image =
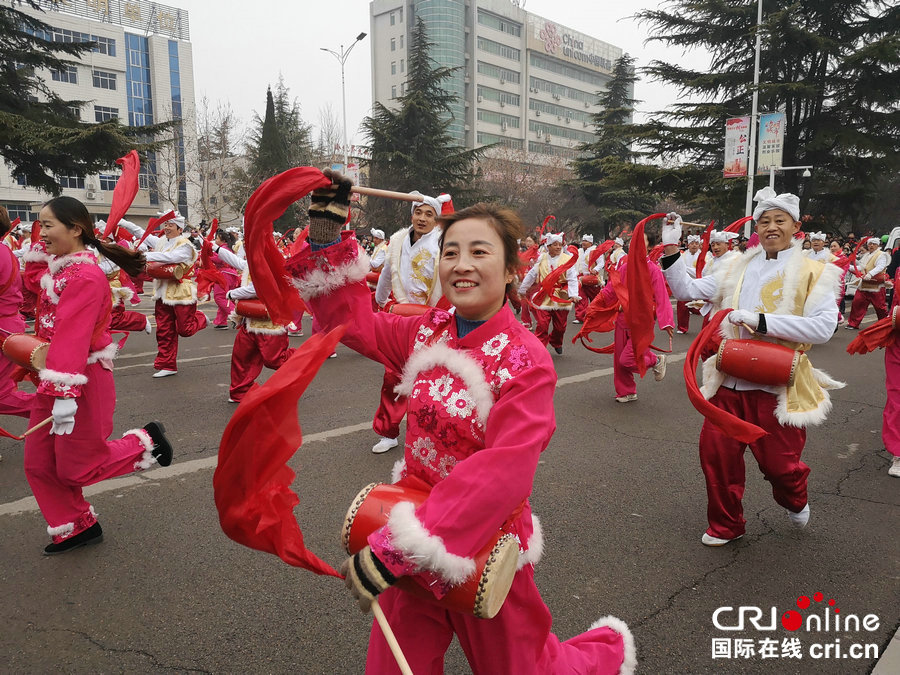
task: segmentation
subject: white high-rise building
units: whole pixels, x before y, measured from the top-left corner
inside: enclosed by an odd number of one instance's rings
[[[370,4],[373,98],[390,108],[405,91],[411,32],[418,16],[424,20],[429,40],[435,44],[430,56],[441,66],[459,68],[442,86],[459,98],[451,110],[452,120],[449,129],[455,142],[470,149],[496,143],[540,157],[574,158],[578,144],[595,140],[591,116],[597,109],[597,95],[610,81],[614,63],[624,50],[529,12],[510,0],[372,0]]]
[[[200,213],[196,206],[200,199],[199,178],[191,175],[198,165],[196,135],[192,118],[195,98],[191,47],[187,11],[143,0],[62,0],[55,3],[42,0],[43,13],[22,4],[19,9],[36,17],[51,27],[45,39],[60,42],[94,41],[96,47],[76,59],[77,63],[61,71],[45,71],[38,74],[55,93],[66,100],[87,101],[78,111],[81,121],[100,122],[115,117],[128,126],[141,126],[171,120],[185,120],[175,128],[177,141],[142,161],[139,192],[129,213],[130,219],[140,222],[160,211],[176,208],[191,221],[200,222]],[[96,218],[105,218],[109,211],[113,191],[119,173],[114,165],[108,172],[84,177],[58,176],[64,194],[80,199]],[[40,204],[50,196],[28,185],[23,177],[13,175],[8,165],[3,162],[0,166],[0,204],[8,209],[12,218],[20,217],[24,223],[35,219]]]

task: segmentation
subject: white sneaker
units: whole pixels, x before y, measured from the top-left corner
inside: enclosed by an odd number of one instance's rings
[[[337,353],[335,352],[334,352],[327,358],[332,359],[337,357]]]
[[[162,378],[172,376],[177,374],[177,370],[173,370],[161,369],[154,373],[153,378]]]
[[[787,513],[792,524],[797,528],[805,528],[809,520],[810,514],[810,509],[808,503],[800,512],[796,513],[789,511]]]
[[[398,440],[394,438],[380,437],[380,440],[372,447],[372,452],[376,454],[381,454],[386,452],[393,448],[398,446]]]
[[[653,370],[655,381],[661,381],[665,377],[667,366],[667,360],[665,354],[660,354],[658,357],[657,363],[654,365]]]
[[[575,324],[582,324],[582,321],[576,318],[570,323]]]
[[[638,399],[636,392],[635,394],[630,394],[616,397],[615,400],[620,403],[630,402]]]
[[[895,477],[900,477],[900,456],[894,456],[891,465],[888,470],[888,474]]]
[[[146,323],[144,330],[145,333],[149,335],[153,333],[153,327],[148,317]]]
[[[731,539],[726,539],[715,537],[704,532],[701,539],[702,544],[709,547],[717,547],[722,546],[732,541],[734,541],[742,537],[744,535],[739,535]]]
[[[676,332],[676,334],[682,335],[680,334],[684,334],[688,331],[678,329]]]

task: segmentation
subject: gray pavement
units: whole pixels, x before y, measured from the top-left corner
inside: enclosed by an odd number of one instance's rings
[[[843,349],[855,333],[841,329],[831,342],[812,351],[812,362],[849,386],[833,393],[834,409],[827,423],[810,431],[804,458],[810,466],[811,521],[806,531],[793,530],[750,457],[744,505],[748,526],[744,539],[717,550],[698,543],[705,526],[705,494],[696,452],[701,419],[685,398],[681,359],[697,329],[696,317],[690,334],[676,337],[672,364],[663,383],[648,377],[638,385],[639,401],[622,405],[613,401],[611,359],[568,344],[563,357],[554,357],[561,380],[555,400],[558,429],[537,473],[532,502],[545,530],[545,554],[536,571],[537,582],[554,616],[554,630],[563,640],[582,632],[596,619],[611,613],[629,623],[638,643],[639,673],[870,673],[900,626],[900,544],[894,530],[900,510],[900,480],[887,476],[888,457],[880,438],[884,391],[882,354],[848,357]],[[0,671],[12,673],[67,672],[362,673],[370,619],[360,614],[339,581],[292,568],[272,556],[246,549],[228,540],[218,527],[211,482],[220,435],[235,406],[226,402],[232,332],[207,330],[181,343],[179,376],[152,380],[153,337],[133,334],[116,364],[116,435],[154,418],[164,420],[177,447],[173,466],[102,483],[89,489],[106,534],[103,544],[50,559],[39,556],[47,536],[23,475],[21,443],[0,439],[0,552]],[[342,558],[337,539],[344,512],[356,492],[368,482],[387,479],[400,451],[373,456],[370,423],[381,383],[380,368],[340,346],[339,358],[327,361],[297,409],[306,441],[292,461],[301,503],[296,513],[310,548],[336,567]],[[800,613],[824,615],[824,602],[833,598],[843,617],[876,615],[877,629],[790,633],[779,625],[775,630],[718,630],[712,614],[725,605],[736,610],[720,613],[720,626],[735,626],[740,606],[762,608],[764,627],[774,606],[778,615],[795,608],[796,597],[823,592],[823,603]],[[751,657],[712,658],[712,639],[728,639],[730,648],[755,646]],[[448,674],[469,672],[460,649],[454,644],[445,663]],[[782,640],[799,639],[803,658],[788,658]],[[897,661],[885,656],[875,673],[898,673]],[[811,658],[814,645],[832,646],[829,658]],[[856,643],[871,646],[862,659],[849,655]],[[4,427],[21,431],[24,422],[6,417]]]

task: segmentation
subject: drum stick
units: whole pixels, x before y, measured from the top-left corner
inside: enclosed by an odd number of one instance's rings
[[[408,193],[373,188],[360,186],[352,186],[351,192],[363,195],[381,197],[403,201],[414,202],[422,201],[422,195],[416,195]],[[337,189],[336,184],[332,188]]]
[[[372,611],[393,654],[400,670],[403,675],[414,675],[406,659],[380,606],[377,597],[372,600],[371,607]]]
[[[749,331],[752,335],[756,335],[756,329],[755,331],[752,327],[747,324],[741,321],[741,325]]]
[[[22,434],[21,439],[23,439],[39,429],[46,426],[53,421],[53,416],[51,415],[34,426],[30,428]]]

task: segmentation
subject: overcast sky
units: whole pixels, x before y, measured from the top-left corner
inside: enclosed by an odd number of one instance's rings
[[[336,116],[341,114],[340,65],[335,57],[320,50],[321,46],[339,51],[341,44],[349,45],[360,32],[370,33],[368,0],[335,0],[323,2],[308,0],[170,0],[171,4],[189,11],[197,103],[205,95],[212,104],[228,101],[245,126],[255,112],[264,113],[266,86],[276,83],[280,72],[292,95],[299,99],[305,121],[318,126],[321,108],[330,102]],[[698,53],[683,55],[680,49],[666,49],[657,43],[644,44],[648,30],[629,17],[641,9],[659,7],[660,2],[609,0],[526,0],[526,10],[621,48],[636,58],[639,67],[655,59],[674,61],[703,69],[708,61]],[[371,44],[368,36],[353,49],[346,63],[348,139],[352,144],[365,142],[357,129],[371,108]],[[677,92],[658,83],[638,81],[635,96],[645,102],[638,105],[639,112],[660,110],[677,98]]]

